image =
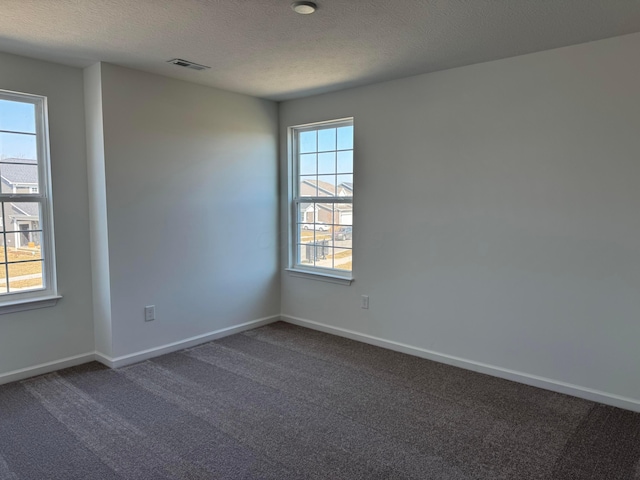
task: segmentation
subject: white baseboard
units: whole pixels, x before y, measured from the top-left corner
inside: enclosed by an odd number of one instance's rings
[[[633,411],[640,412],[640,400],[608,393],[564,382],[499,367],[437,352],[321,323],[288,315],[273,315],[267,317],[236,325],[150,349],[114,358],[110,357],[99,352],[90,352],[0,374],[0,385],[90,362],[95,360],[111,368],[117,368],[139,362],[162,355],[262,326],[281,320],[293,324],[411,355],[525,384]]]
[[[0,374],[0,385],[25,379],[31,377],[48,373],[58,370],[90,362],[95,359],[94,351],[82,354],[73,356],[21,369],[16,370],[2,374]]]
[[[100,352],[95,352],[95,360],[111,368],[117,368],[136,363],[165,354],[188,348],[214,340],[272,323],[280,320],[280,315],[278,314],[251,321],[241,324],[228,327],[175,342],[134,353],[113,358],[106,355]]]
[[[431,360],[532,386],[589,400],[633,411],[640,412],[640,400],[608,393],[560,381],[503,368],[437,352],[353,331],[283,314],[279,317],[284,321],[293,324],[377,346]]]
[[[70,357],[0,374],[0,385],[21,380],[90,362],[95,360],[111,368],[116,368],[135,363],[168,353],[191,347],[220,338],[275,322],[281,319],[278,314],[218,330],[154,348],[119,357],[112,358],[100,352],[90,352]]]

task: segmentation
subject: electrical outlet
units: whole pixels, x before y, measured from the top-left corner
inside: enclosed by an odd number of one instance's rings
[[[144,306],[145,322],[154,321],[155,319],[155,305]]]
[[[365,309],[369,309],[369,296],[367,295],[362,295],[361,298],[361,308]]]

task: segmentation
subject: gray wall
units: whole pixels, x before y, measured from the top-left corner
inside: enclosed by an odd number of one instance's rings
[[[356,119],[355,282],[348,286],[278,275],[276,155],[277,113],[274,103],[104,64],[88,72],[88,145],[85,151],[83,76],[80,70],[0,53],[0,88],[49,96],[58,282],[63,298],[55,307],[0,316],[0,374],[94,351],[89,231],[101,253],[93,258],[95,266],[107,264],[110,273],[99,272],[99,313],[110,320],[99,328],[106,355],[122,356],[280,312],[284,314],[445,354],[640,400],[637,339],[640,335],[640,192],[640,95],[640,65],[635,61],[640,35],[622,37],[289,102],[280,105],[281,146],[288,125],[352,116]],[[90,158],[105,157],[89,173],[96,224],[89,227],[86,151]],[[158,320],[144,324],[141,308],[156,304]],[[371,295],[370,310],[359,309],[361,293]],[[281,184],[287,185],[286,161],[282,155]],[[281,218],[287,219],[286,191],[282,193]],[[93,194],[102,174],[104,191]]]
[[[56,248],[58,285],[62,298],[55,307],[0,315],[0,374],[94,351],[94,334],[92,317],[89,225],[83,96],[83,75],[81,70],[36,60],[0,53],[0,89],[44,95],[48,97]]]
[[[104,137],[101,64],[97,63],[85,69],[84,76],[85,111],[90,219],[91,257],[93,296],[93,312],[95,336],[95,350],[108,357],[112,356],[111,294],[109,260],[108,230],[106,200]]]
[[[282,275],[282,314],[482,363],[640,400],[640,348],[640,187],[640,62],[640,35],[637,34],[283,103],[280,108],[281,148],[286,149],[286,126],[352,116],[355,122],[354,284],[346,286]],[[283,191],[281,236],[286,239],[287,197]],[[370,310],[360,309],[360,294],[370,294]],[[287,185],[285,155],[281,155],[281,184]]]
[[[111,308],[112,356],[119,357],[280,313],[280,281],[278,267],[277,107],[275,103],[102,63],[101,71]],[[143,306],[156,304],[157,321],[144,323]]]

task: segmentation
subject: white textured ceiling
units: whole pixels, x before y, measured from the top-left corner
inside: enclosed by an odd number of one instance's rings
[[[85,66],[100,60],[229,90],[277,100],[292,98],[554,48],[640,31],[640,0],[317,0],[319,8],[315,15],[299,16],[290,9],[290,0],[1,0],[0,5],[0,50],[75,66]],[[164,62],[176,56],[213,67],[209,71],[197,72],[170,65]]]

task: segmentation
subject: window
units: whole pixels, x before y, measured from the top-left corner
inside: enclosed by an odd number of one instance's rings
[[[353,119],[340,120],[290,128],[292,172],[292,234],[290,267],[294,270],[350,278],[352,270],[353,202],[354,185],[353,180]]]
[[[57,298],[56,283],[54,268],[53,231],[50,179],[50,167],[45,97],[17,93],[0,90],[0,312],[14,311],[9,306]]]

